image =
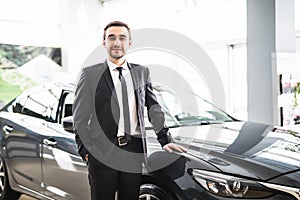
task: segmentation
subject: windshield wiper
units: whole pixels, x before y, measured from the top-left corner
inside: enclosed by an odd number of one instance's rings
[[[199,125],[200,124],[201,125],[205,125],[218,124],[222,124],[225,122],[223,121],[200,121]]]
[[[187,126],[196,126],[207,125],[218,124],[222,124],[225,122],[221,121],[197,121],[199,122],[189,123],[176,124],[169,126],[166,127],[171,128],[175,128]]]
[[[222,124],[225,122],[223,121],[197,121],[199,122],[195,122],[176,124],[167,126],[167,128],[176,128],[188,126],[197,126],[217,124]],[[144,129],[149,130],[153,130],[153,127],[147,127]]]

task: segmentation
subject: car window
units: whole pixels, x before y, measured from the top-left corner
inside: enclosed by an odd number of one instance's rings
[[[61,90],[59,89],[49,89],[47,90],[39,91],[32,93],[29,94],[18,100],[17,99],[15,103],[13,106],[13,112],[23,114],[53,122],[55,121],[56,117],[59,100],[61,94]]]
[[[72,115],[72,105],[74,101],[74,93],[72,93],[68,92],[66,96],[64,101],[63,112],[63,117],[73,116]]]
[[[59,112],[58,123],[61,123],[62,119],[63,118],[67,117],[72,116],[72,105],[74,101],[74,92],[68,91],[64,91],[61,100],[61,106],[60,104]]]
[[[157,90],[155,87],[154,92],[156,95],[158,101],[162,107],[165,112],[168,112],[171,116],[175,116],[174,115],[182,112],[182,110],[180,102],[178,98],[177,98],[175,94],[170,91],[165,89],[166,90]]]
[[[153,91],[155,94],[159,103],[160,104],[165,115],[165,120],[166,126],[170,127],[185,126],[191,126],[205,124],[220,123],[235,120],[226,113],[216,107],[208,101],[193,93],[186,90],[182,91],[178,90],[181,96],[178,95],[170,89],[162,85],[157,84],[153,87]],[[146,110],[145,111],[145,124],[147,128],[151,128],[153,126],[149,122]]]
[[[175,117],[174,118],[175,114],[182,112],[179,100],[180,99],[176,98],[176,95],[166,88],[161,86],[157,86],[157,85],[153,88],[153,92],[154,92],[160,105],[165,115],[165,122],[167,126],[173,126],[178,124],[178,122],[176,118]],[[145,108],[144,113],[145,123],[145,127],[148,128],[152,128],[152,124],[149,121],[148,117],[147,108]]]

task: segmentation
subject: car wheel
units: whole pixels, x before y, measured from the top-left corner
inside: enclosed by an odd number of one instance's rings
[[[144,184],[140,187],[140,191],[139,200],[174,200],[174,198],[172,198],[170,194],[168,194],[165,190],[158,186],[153,184]]]
[[[14,191],[10,188],[8,179],[7,172],[5,166],[5,165],[2,159],[0,157],[0,200],[15,200],[19,199],[20,195],[21,194]]]

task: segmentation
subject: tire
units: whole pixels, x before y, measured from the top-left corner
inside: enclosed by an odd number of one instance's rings
[[[2,158],[0,158],[0,200],[18,200],[21,194],[12,190],[10,187],[7,173],[5,165]]]
[[[170,194],[160,187],[156,185],[152,184],[143,184],[142,186],[141,184],[140,191],[139,200],[174,200],[176,199],[172,198]]]

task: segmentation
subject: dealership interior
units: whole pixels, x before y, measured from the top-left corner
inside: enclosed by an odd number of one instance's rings
[[[15,45],[19,47],[43,47],[60,49],[61,62],[57,64],[42,57],[36,58],[32,56],[30,61],[17,66],[23,69],[28,76],[38,76],[37,82],[43,82],[47,75],[47,81],[62,81],[75,82],[82,67],[98,63],[105,56],[102,49],[103,29],[109,22],[116,20],[122,21],[128,24],[132,31],[133,44],[127,58],[130,62],[137,63],[154,68],[160,67],[170,74],[167,81],[169,88],[178,88],[183,84],[171,75],[176,73],[196,94],[200,94],[220,108],[238,119],[271,124],[300,130],[297,126],[300,122],[300,102],[297,98],[300,93],[300,0],[8,0],[0,0],[0,44]],[[4,54],[0,54],[0,71],[11,67],[3,64],[5,60]],[[153,78],[155,82],[159,82],[167,78],[160,74],[154,72]],[[28,200],[33,198],[22,195],[20,199]]]

